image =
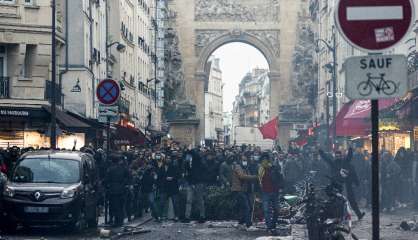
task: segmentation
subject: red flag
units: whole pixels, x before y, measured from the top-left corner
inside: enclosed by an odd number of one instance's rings
[[[267,139],[276,140],[278,135],[278,117],[277,117],[272,120],[268,122],[259,128],[260,131],[263,136],[263,139]]]

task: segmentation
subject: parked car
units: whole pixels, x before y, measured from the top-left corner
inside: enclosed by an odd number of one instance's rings
[[[98,220],[97,191],[98,187],[97,172],[93,156],[87,153],[63,151],[38,151],[24,154],[18,161],[10,176],[9,180],[5,183],[3,194],[4,216],[4,224],[5,230],[15,230],[18,224],[25,226],[40,225],[61,225],[70,226],[76,230],[81,230],[87,227],[93,227],[97,226]]]

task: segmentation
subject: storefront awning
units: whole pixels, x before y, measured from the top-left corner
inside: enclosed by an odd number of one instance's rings
[[[97,119],[94,119],[86,118],[76,113],[68,111],[66,113],[75,118],[76,118],[81,121],[93,128],[95,129],[93,130],[101,130],[106,128],[106,125],[104,123],[100,123]]]
[[[87,130],[91,127],[87,124],[68,114],[57,108],[56,111],[56,118],[58,123],[61,128],[66,129],[72,131],[79,131],[83,132]],[[51,107],[46,105],[42,108],[45,109],[50,115],[51,113]]]
[[[124,127],[117,124],[115,133],[112,137],[113,144],[119,146],[123,145],[132,146],[137,146],[144,145],[146,141],[145,135],[139,130],[135,128]]]
[[[370,120],[371,106],[371,102],[368,100],[356,100],[345,104],[337,115],[336,120],[336,128],[337,136],[366,136],[370,134],[371,124]],[[399,100],[396,98],[391,99],[379,100],[379,110],[385,109],[395,104]]]

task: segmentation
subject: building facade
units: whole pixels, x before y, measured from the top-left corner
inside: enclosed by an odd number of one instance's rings
[[[86,118],[93,119],[98,119],[98,102],[96,99],[96,88],[99,82],[107,77],[106,68],[107,55],[106,54],[106,33],[107,25],[106,17],[107,1],[96,1],[72,0],[68,2],[68,33],[67,39],[68,49],[64,55],[64,60],[60,70],[64,71],[62,88],[64,93],[64,108],[78,114]]]
[[[20,0],[0,0],[0,7],[0,143],[0,147],[5,148],[14,146],[23,147],[32,147],[37,148],[50,146],[50,100],[52,96],[51,85],[52,74],[51,53],[52,37],[51,33],[52,19],[51,1],[47,0],[28,1]],[[66,1],[56,0],[56,30],[57,36],[55,40],[57,56],[55,96],[57,104],[58,139],[58,148],[72,148],[76,142],[76,149],[84,145],[84,132],[79,130],[88,127],[62,111],[63,95],[60,87],[63,79],[58,67],[64,61],[61,57],[65,48],[66,16],[65,5]]]
[[[223,136],[223,94],[222,73],[219,62],[221,60],[217,58],[213,58],[208,61],[208,66],[207,66],[209,75],[207,83],[207,86],[205,86],[205,142],[218,143],[224,141]]]
[[[360,106],[363,108],[370,106],[368,101],[359,102],[351,101],[345,95],[345,74],[344,63],[349,57],[363,55],[367,55],[367,52],[363,52],[355,48],[345,41],[337,29],[334,17],[334,10],[338,0],[311,0],[309,5],[311,18],[314,23],[315,34],[315,38],[318,42],[316,58],[318,70],[318,83],[317,102],[315,114],[315,120],[317,125],[327,128],[327,124],[331,125],[343,106],[353,104],[353,107]],[[403,41],[394,47],[385,51],[384,54],[402,54],[408,57],[410,72],[416,72],[413,67],[411,68],[411,63],[413,66],[416,56],[416,31],[412,31]],[[392,140],[388,140],[389,138],[394,139],[399,138],[401,142],[409,142],[410,136],[406,130],[403,134],[401,127],[395,137],[393,133],[385,132],[381,132],[382,136],[390,136],[386,139],[382,140],[387,145],[382,147],[388,148],[390,144],[394,146],[397,144],[391,144]],[[325,42],[332,46],[335,37],[336,65],[336,92],[333,91],[333,83],[332,79],[333,67],[333,55],[331,49],[324,44]],[[349,136],[345,134],[337,133],[337,138],[346,139],[351,139],[358,136]],[[336,97],[336,117],[333,113],[333,97]],[[399,122],[399,119],[390,119],[391,122]],[[381,119],[381,125],[385,126],[385,120]],[[403,146],[413,146],[409,143]],[[414,129],[409,129],[410,133]],[[414,0],[416,5],[418,1]]]
[[[121,123],[126,126],[133,126],[143,131],[161,130],[161,109],[158,103],[157,88],[159,81],[155,64],[156,60],[157,39],[156,38],[157,27],[156,18],[156,1],[152,0],[143,0],[139,1],[128,0],[124,1],[109,1],[109,27],[108,46],[114,43],[123,44],[125,47],[124,51],[119,51],[114,47],[108,49],[110,62],[109,75],[120,83],[122,90],[120,103]]]
[[[259,69],[257,68],[252,70],[252,72],[247,74],[241,81],[239,85],[239,93],[235,100],[234,107],[233,111],[239,114],[239,126],[244,127],[257,127],[270,120],[270,90],[269,71],[266,69]]]

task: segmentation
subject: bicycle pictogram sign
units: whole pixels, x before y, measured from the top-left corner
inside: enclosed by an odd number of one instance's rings
[[[407,58],[403,55],[369,55],[367,56],[357,56],[346,59],[345,64],[345,93],[348,98],[354,100],[366,100],[385,99],[405,96],[409,89],[408,73],[407,68]]]
[[[360,82],[358,85],[358,91],[361,96],[370,96],[374,90],[379,94],[384,94],[390,96],[396,93],[398,88],[398,87],[394,81],[388,80],[385,79],[386,74],[384,73],[379,74],[379,76],[373,76],[372,73],[367,73],[367,81]]]
[[[107,79],[100,82],[96,90],[96,94],[98,99],[100,103],[107,105],[111,105],[117,102],[120,96],[120,88],[117,82],[113,80],[109,79]]]

